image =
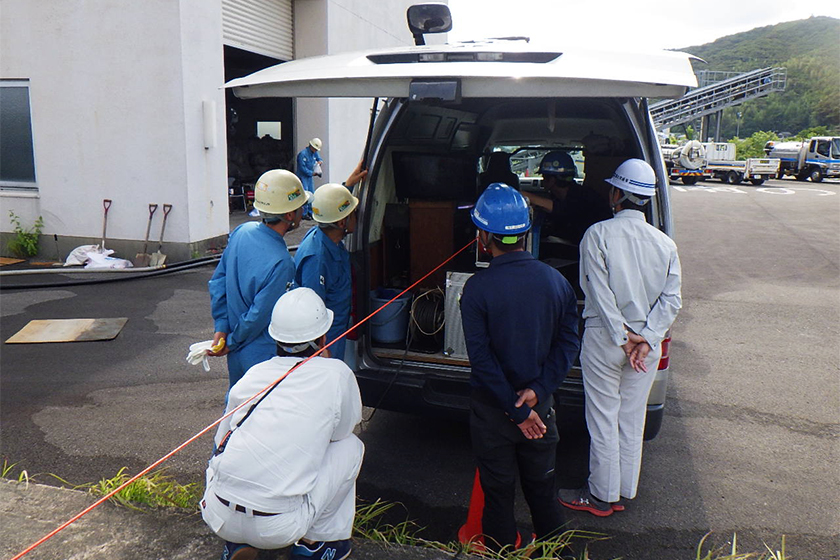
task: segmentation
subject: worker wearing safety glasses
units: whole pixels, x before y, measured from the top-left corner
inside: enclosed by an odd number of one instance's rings
[[[581,244],[580,281],[585,297],[584,317],[585,325],[581,355],[581,363],[586,402],[585,409],[587,425],[591,437],[588,482],[582,489],[559,490],[559,500],[567,507],[603,517],[625,509],[624,499],[635,499],[639,480],[647,401],[655,376],[661,353],[661,343],[681,307],[681,270],[676,246],[671,238],[646,222],[644,209],[656,192],[656,178],[653,169],[644,160],[630,159],[620,165],[607,183],[611,185],[610,201],[615,217],[598,223],[587,229]]]
[[[537,260],[524,247],[531,224],[529,208],[522,195],[506,184],[493,183],[483,192],[472,212],[472,220],[479,230],[478,241],[494,255],[488,268],[476,272],[465,284],[460,303],[465,340],[471,366],[471,438],[485,500],[482,521],[486,547],[495,550],[531,540],[518,536],[514,516],[514,500],[517,471],[529,506],[537,538],[544,538],[556,532],[563,523],[563,515],[555,494],[555,464],[558,435],[552,397],[571,367],[579,349],[577,302],[573,288],[560,272]]]
[[[231,388],[250,367],[271,358],[275,353],[275,344],[267,331],[273,305],[293,284],[295,268],[284,239],[285,234],[298,227],[302,218],[303,206],[311,196],[302,187],[300,180],[290,171],[276,169],[265,172],[256,183],[254,207],[263,219],[259,222],[247,222],[239,226],[231,233],[228,245],[209,283],[215,331],[212,351],[208,352],[208,356],[227,356],[229,379]]]

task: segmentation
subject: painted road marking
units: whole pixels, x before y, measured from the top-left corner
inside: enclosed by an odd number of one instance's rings
[[[832,196],[837,194],[836,192],[822,189],[818,189],[803,187],[760,187],[754,189],[754,192],[776,195],[792,195],[798,192],[804,192],[815,193],[815,196]],[[684,186],[670,185],[675,190],[681,192],[689,192],[696,191],[713,193],[718,192],[737,194],[747,194],[750,192],[731,186]]]

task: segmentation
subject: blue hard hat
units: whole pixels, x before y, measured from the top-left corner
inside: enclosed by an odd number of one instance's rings
[[[550,175],[568,178],[574,178],[577,174],[577,170],[573,158],[567,153],[563,151],[551,151],[545,155],[540,164],[539,171],[542,176]]]
[[[526,200],[518,191],[504,183],[492,183],[485,190],[479,198],[471,214],[472,220],[477,227],[496,235],[505,236],[517,236],[528,231],[531,226],[529,209]]]

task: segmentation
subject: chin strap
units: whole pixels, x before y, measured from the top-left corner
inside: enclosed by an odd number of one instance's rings
[[[610,206],[614,214],[615,212],[615,208],[619,205],[626,200],[628,200],[632,203],[639,206],[644,206],[650,201],[650,197],[640,197],[626,191],[618,189],[615,187],[611,187],[616,190],[620,190],[622,194],[621,198],[615,202]]]
[[[296,345],[290,346],[279,344],[280,347],[286,352],[290,354],[296,354],[305,350],[308,348],[312,348],[313,350],[317,350],[320,348],[314,341],[310,341]]]

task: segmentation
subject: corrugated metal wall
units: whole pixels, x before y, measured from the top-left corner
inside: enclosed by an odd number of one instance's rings
[[[222,0],[223,34],[223,44],[286,61],[294,59],[292,0]]]

